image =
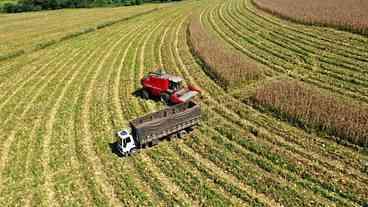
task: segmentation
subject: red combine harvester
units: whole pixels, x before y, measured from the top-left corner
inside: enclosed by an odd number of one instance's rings
[[[154,72],[151,72],[142,78],[141,83],[143,87],[142,92],[142,97],[146,99],[153,98],[159,98],[167,104],[177,104],[186,102],[190,100],[201,92],[194,87],[189,85],[187,88],[183,87],[183,78],[176,76],[167,74],[164,70],[161,69]]]

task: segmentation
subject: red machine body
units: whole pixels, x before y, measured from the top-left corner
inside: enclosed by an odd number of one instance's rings
[[[154,72],[150,72],[149,74],[142,78],[141,83],[143,87],[143,94],[144,98],[154,97],[158,97],[167,103],[176,104],[185,102],[190,100],[200,92],[199,90],[192,86],[188,86],[188,88],[184,88],[182,84],[184,78],[167,74],[163,70],[159,70]]]

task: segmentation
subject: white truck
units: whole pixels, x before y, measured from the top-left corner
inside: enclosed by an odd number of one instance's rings
[[[201,115],[201,111],[200,106],[191,101],[171,106],[159,111],[147,114],[134,120],[130,121],[130,128],[116,132],[119,139],[116,146],[119,153],[124,156],[134,154],[138,150],[147,146],[156,145],[161,139],[173,137],[174,138],[178,137],[179,138],[183,137],[187,132],[191,131],[193,127],[199,123]]]

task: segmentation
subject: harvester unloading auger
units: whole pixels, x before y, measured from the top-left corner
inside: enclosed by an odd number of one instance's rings
[[[151,146],[157,144],[161,139],[168,138],[182,138],[184,135],[193,130],[193,127],[199,124],[201,115],[201,108],[192,99],[201,92],[192,86],[186,88],[182,86],[183,79],[180,77],[167,74],[162,70],[157,70],[159,71],[149,73],[141,79],[141,83],[143,87],[141,91],[143,97],[147,99],[150,98],[159,97],[163,101],[170,106],[156,112],[150,113],[135,119],[129,122],[129,128],[116,132],[119,139],[116,146],[116,150],[123,156],[130,155],[147,146]]]

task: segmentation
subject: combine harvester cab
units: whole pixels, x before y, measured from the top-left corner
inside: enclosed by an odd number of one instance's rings
[[[131,121],[130,124],[130,128],[117,132],[119,139],[117,143],[117,150],[122,156],[133,154],[138,150],[147,146],[152,146],[157,144],[161,139],[168,138],[182,138],[186,134],[192,130],[194,126],[198,125],[201,117],[201,111],[200,106],[191,101],[168,107],[159,111],[147,114]]]
[[[164,102],[169,105],[170,104],[172,105],[186,102],[191,100],[201,92],[193,86],[188,86],[187,88],[183,87],[183,78],[176,76],[168,74],[163,70],[158,70],[154,72],[151,72],[142,78],[141,83],[143,87],[142,90],[142,97],[146,99],[153,98],[160,98]]]

